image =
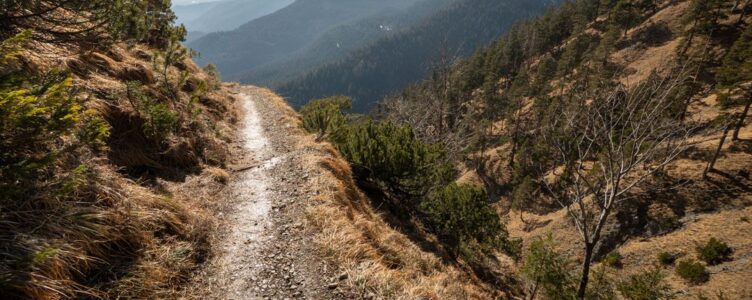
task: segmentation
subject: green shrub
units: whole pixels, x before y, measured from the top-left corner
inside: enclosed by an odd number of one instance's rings
[[[696,249],[698,256],[698,258],[704,261],[710,265],[715,265],[728,260],[733,252],[732,250],[726,243],[715,238],[711,238],[705,245],[698,245]]]
[[[660,264],[665,266],[672,265],[675,263],[676,259],[676,255],[673,254],[668,252],[660,252],[657,257]]]
[[[156,103],[152,101],[149,101],[145,103],[146,105],[146,121],[144,131],[147,136],[153,139],[156,139],[169,136],[175,132],[179,125],[179,114],[173,111],[166,105],[162,103]]]
[[[574,299],[576,292],[576,279],[570,271],[571,266],[571,262],[555,250],[552,238],[549,236],[548,238],[535,240],[530,245],[529,251],[525,257],[523,266],[521,272],[526,281],[537,286],[541,291],[546,299]]]
[[[203,68],[204,72],[206,72],[215,83],[217,83],[221,82],[221,75],[216,65],[210,63]]]
[[[171,97],[172,100],[179,100],[179,90],[184,85],[191,74],[188,70],[181,70],[176,77],[170,68],[187,59],[189,52],[178,40],[170,40],[162,50],[158,50],[154,52],[154,56],[152,60],[153,69],[157,71],[159,78],[160,86],[165,94]]]
[[[82,108],[77,99],[73,95],[71,85],[73,80],[64,73],[54,72],[44,77],[39,85],[21,80],[17,76],[0,78],[0,176],[6,183],[14,185],[26,179],[33,179],[40,170],[52,164],[60,153],[65,150],[61,146],[65,137],[74,134],[82,118]]]
[[[665,277],[659,269],[654,269],[649,271],[629,276],[629,277],[617,284],[617,289],[624,298],[632,300],[649,300],[672,299],[671,288],[664,281]]]
[[[596,267],[592,269],[588,286],[586,292],[585,299],[612,300],[616,300],[616,297],[614,281],[608,272],[607,268],[600,266],[602,267]]]
[[[383,190],[402,199],[413,199],[425,197],[433,190],[439,187],[444,186],[453,180],[456,174],[452,166],[444,162],[444,151],[440,145],[430,145],[418,139],[410,127],[396,125],[390,122],[378,123],[369,120],[364,122],[350,126],[341,143],[335,143],[338,149],[348,161],[357,166],[366,169],[369,178],[379,184]]]
[[[317,135],[317,140],[328,139],[334,142],[342,142],[343,135],[346,133],[348,121],[343,111],[351,108],[352,102],[349,97],[341,96],[336,96],[328,98],[313,100],[300,109],[300,113],[303,119],[303,127],[310,132]]]
[[[453,183],[442,189],[438,190],[421,203],[421,209],[428,217],[428,222],[436,233],[451,246],[457,250],[461,243],[474,240],[483,245],[495,245],[506,233],[496,213],[488,204],[488,197],[483,189],[469,186],[459,186]]]
[[[126,87],[127,97],[133,108],[145,121],[143,128],[143,133],[153,140],[158,140],[162,138],[167,137],[174,133],[180,126],[180,117],[179,113],[170,109],[166,104],[157,102],[144,94],[141,85],[135,82],[129,82]]]
[[[622,259],[623,259],[622,255],[619,252],[615,251],[608,254],[603,258],[602,263],[607,266],[615,268],[622,268],[623,266]]]
[[[694,260],[688,259],[689,260],[684,260],[678,263],[675,271],[678,276],[690,283],[695,284],[700,284],[705,282],[709,279],[709,275],[706,270],[704,266],[700,263]]]
[[[101,117],[99,113],[94,110],[88,110],[84,113],[80,128],[77,133],[77,136],[79,140],[87,145],[92,149],[96,151],[99,151],[103,149],[107,146],[107,140],[110,135],[110,125]]]

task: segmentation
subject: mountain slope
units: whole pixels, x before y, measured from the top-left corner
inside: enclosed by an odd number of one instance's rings
[[[354,101],[354,110],[361,112],[368,111],[381,98],[404,87],[411,82],[424,78],[430,70],[451,62],[455,57],[462,57],[489,43],[511,27],[518,20],[539,14],[553,1],[547,0],[530,1],[512,0],[468,0],[459,2],[436,14],[409,30],[383,38],[357,51],[339,61],[314,70],[303,76],[288,82],[277,89],[279,93],[289,99],[294,106],[299,106],[312,99],[339,94],[351,96]]]
[[[66,299],[97,298],[158,299],[175,298],[189,277],[207,257],[214,218],[209,212],[229,175],[225,170],[234,121],[238,117],[234,98],[215,76],[197,68],[178,41],[183,31],[173,26],[170,8],[151,4],[164,2],[128,1],[114,9],[110,0],[73,0],[69,1],[35,1],[31,7],[21,2],[3,4],[4,16],[15,16],[0,31],[0,204],[0,295],[6,299]],[[126,26],[121,22],[135,22],[143,31]],[[144,18],[145,14],[165,18]]]
[[[232,31],[215,33],[210,34],[188,44],[192,48],[201,53],[201,57],[196,59],[199,64],[214,63],[224,75],[231,76],[285,57],[291,53],[308,45],[328,30],[342,24],[346,24],[374,14],[384,9],[395,8],[401,9],[409,6],[418,0],[389,0],[381,1],[359,0],[300,0],[272,14],[252,21]]]
[[[211,32],[232,30],[248,22],[263,16],[268,15],[293,3],[296,0],[277,0],[273,1],[263,0],[225,0],[210,6],[205,12],[193,18],[186,20],[185,24],[190,31]],[[209,3],[198,5],[209,5]]]
[[[221,3],[219,2],[207,2],[205,3],[201,3],[181,5],[173,5],[172,9],[177,17],[176,22],[185,24],[194,20],[198,18],[214,7]]]
[[[395,9],[385,10],[375,15],[353,23],[339,26],[328,31],[310,45],[291,54],[287,57],[277,62],[256,68],[232,78],[244,83],[256,84],[274,87],[324,64],[334,62],[346,56],[353,51],[374,42],[380,38],[392,35],[407,30],[412,26],[456,0],[423,0],[404,10]]]
[[[730,1],[614,1],[582,0],[569,2],[533,21],[519,24],[503,38],[446,71],[415,84],[382,102],[376,116],[390,122],[410,126],[423,141],[441,144],[456,157],[453,162],[461,167],[460,183],[484,188],[512,236],[522,238],[524,259],[516,264],[517,273],[526,287],[526,295],[558,295],[578,289],[579,275],[569,284],[561,279],[543,283],[536,281],[558,271],[581,273],[583,260],[593,261],[588,291],[626,296],[637,290],[666,298],[691,299],[697,298],[748,299],[752,295],[747,283],[752,273],[748,266],[752,260],[752,225],[748,216],[752,210],[752,125],[749,121],[752,54],[752,32],[749,3]],[[689,139],[676,134],[664,144],[666,149],[683,142],[692,145],[662,168],[659,160],[649,160],[649,164],[623,178],[629,182],[651,170],[656,172],[619,197],[616,207],[604,214],[598,195],[578,203],[558,193],[579,187],[571,178],[596,181],[610,168],[602,157],[625,150],[640,152],[635,136],[622,137],[640,130],[627,127],[640,114],[635,107],[660,99],[664,106],[648,106],[649,112],[664,110],[656,119],[692,129]],[[608,131],[593,130],[581,138],[585,141],[606,140],[603,144],[578,143],[578,137],[567,124],[593,128],[611,122],[620,125]],[[586,241],[581,228],[595,232],[587,216],[604,216],[596,243]],[[572,170],[557,160],[579,150],[585,151]],[[708,259],[706,244],[724,244],[716,255],[722,259]],[[590,117],[605,113],[612,115],[592,124]],[[612,102],[615,106],[604,110],[587,110]],[[544,267],[546,274],[536,274],[529,266]],[[603,186],[590,185],[585,192],[602,191]],[[635,283],[650,279],[650,285],[640,287]],[[588,242],[594,246],[592,257],[588,258]],[[571,106],[589,113],[572,114]],[[692,265],[696,272],[688,275],[685,266]],[[545,269],[559,262],[572,265]],[[582,210],[586,218],[578,217],[574,210]],[[621,138],[627,146],[617,146]],[[568,177],[581,171],[585,175]],[[649,130],[659,127],[655,121]]]

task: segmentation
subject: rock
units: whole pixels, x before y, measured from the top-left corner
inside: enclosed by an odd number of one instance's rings
[[[91,70],[89,69],[85,63],[78,59],[72,58],[70,58],[65,61],[65,65],[74,73],[82,77],[87,77]]]
[[[347,273],[343,273],[338,276],[338,280],[342,281],[347,279],[348,278],[348,274]]]
[[[139,64],[140,65],[130,65],[123,68],[118,76],[118,77],[127,81],[137,81],[143,84],[151,84],[155,82],[155,77],[153,71],[149,69],[144,66]]]
[[[142,60],[146,60],[151,61],[153,56],[152,54],[140,49],[139,49],[134,52],[134,55],[138,58]]]
[[[90,53],[81,55],[80,59],[91,67],[97,70],[105,73],[112,76],[117,76],[120,72],[116,62],[112,59],[105,55],[97,52],[92,52]]]
[[[203,85],[205,85],[205,82],[204,82],[200,79],[194,76],[190,76],[185,82],[183,86],[182,85],[182,90],[188,93],[191,93],[196,91]]]
[[[333,290],[337,288],[338,287],[338,283],[331,283],[327,285],[327,288],[331,290]]]

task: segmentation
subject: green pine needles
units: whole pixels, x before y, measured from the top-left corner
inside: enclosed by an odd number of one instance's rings
[[[22,192],[34,185],[47,168],[55,164],[59,155],[83,145],[91,145],[95,148],[102,148],[109,133],[109,127],[96,112],[84,109],[73,87],[72,80],[68,73],[61,71],[51,71],[38,78],[22,72],[15,67],[14,60],[29,37],[29,32],[23,32],[0,43],[0,67],[3,71],[0,75],[0,190],[5,197]]]

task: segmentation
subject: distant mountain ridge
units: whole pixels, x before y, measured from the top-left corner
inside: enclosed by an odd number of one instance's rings
[[[206,11],[200,15],[192,19],[187,21],[186,26],[191,30],[209,33],[213,32],[233,30],[246,23],[261,17],[272,13],[293,3],[296,0],[276,0],[272,1],[266,0],[225,0],[227,1],[205,3],[197,5],[209,7]]]
[[[276,91],[286,97],[294,106],[298,107],[313,99],[334,95],[349,95],[354,99],[353,110],[359,112],[367,112],[381,98],[427,76],[430,70],[438,67],[437,62],[450,63],[453,59],[469,55],[479,48],[487,45],[504,33],[518,20],[541,14],[548,6],[560,2],[555,0],[461,0],[435,14],[408,30],[384,37],[370,45],[354,52],[339,61],[326,65],[279,86]]]
[[[225,76],[231,76],[246,72],[251,69],[283,59],[292,53],[309,45],[327,31],[340,25],[351,23],[370,16],[387,9],[403,9],[408,7],[419,0],[297,0],[292,4],[266,16],[257,19],[245,24],[234,30],[209,34],[187,44],[202,54],[196,61],[200,64],[214,63]]]
[[[308,72],[316,68],[340,59],[353,51],[376,41],[380,38],[396,34],[405,30],[457,0],[423,0],[404,10],[392,9],[385,10],[380,13],[353,23],[341,25],[328,31],[310,45],[295,52],[285,59],[257,68],[252,69],[239,75],[229,78],[245,83],[275,87],[295,77]]]

